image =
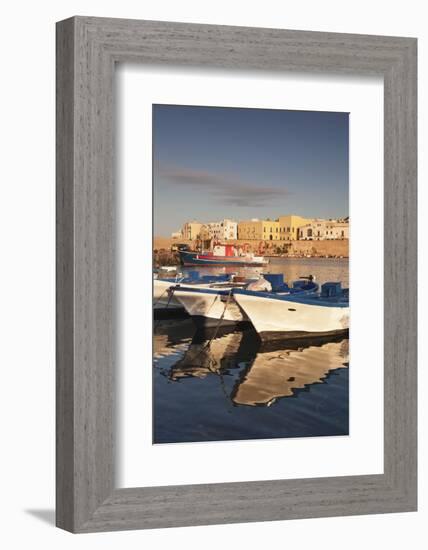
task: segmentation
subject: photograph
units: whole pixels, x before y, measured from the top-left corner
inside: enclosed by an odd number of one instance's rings
[[[417,232],[428,202],[427,169],[424,153],[428,109],[418,109],[418,99],[427,97],[428,30],[423,3],[359,2],[293,2],[112,2],[32,2],[25,0],[3,6],[3,111],[2,260],[2,419],[2,549],[133,550],[137,548],[185,550],[260,549],[278,542],[303,549],[360,550],[366,546],[396,550],[416,547],[426,538],[428,485],[422,466],[428,459],[424,436],[428,413],[423,394],[428,353],[423,343],[425,305],[424,239]]]
[[[156,104],[153,109],[153,444],[349,435],[349,113]]]

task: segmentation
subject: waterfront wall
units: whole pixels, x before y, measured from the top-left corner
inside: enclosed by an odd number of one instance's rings
[[[349,242],[348,238],[343,240],[329,240],[307,241],[290,241],[289,246],[286,256],[298,256],[307,255],[325,257],[349,257]]]

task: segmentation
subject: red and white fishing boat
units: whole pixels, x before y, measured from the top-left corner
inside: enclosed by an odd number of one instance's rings
[[[252,253],[239,251],[234,244],[215,244],[211,251],[198,252],[186,251],[179,251],[180,259],[183,266],[197,266],[201,265],[208,266],[264,266],[268,264],[268,260],[261,256],[257,256]]]

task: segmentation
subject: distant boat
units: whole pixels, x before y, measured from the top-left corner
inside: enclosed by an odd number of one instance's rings
[[[215,244],[212,251],[198,252],[193,252],[184,250],[180,250],[179,253],[181,263],[185,266],[196,266],[201,265],[222,266],[226,265],[231,266],[264,266],[268,264],[268,260],[261,256],[256,256],[252,253],[239,253],[235,246],[231,244]]]
[[[306,294],[287,294],[271,292],[261,292],[244,289],[234,289],[233,294],[235,301],[248,317],[262,339],[277,338],[293,338],[320,335],[330,335],[347,332],[349,328],[349,289],[342,289],[340,282],[329,282],[321,285],[321,292]]]

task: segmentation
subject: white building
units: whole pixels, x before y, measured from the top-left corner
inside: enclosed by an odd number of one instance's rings
[[[237,239],[237,228],[238,224],[234,221],[229,219],[225,219],[218,222],[211,222],[206,224],[211,238],[215,240],[220,241],[232,240]]]
[[[298,236],[299,240],[321,240],[325,238],[325,234],[326,230],[325,225],[327,221],[319,219],[315,219],[300,227],[298,231]]]
[[[299,240],[326,240],[349,239],[349,221],[339,220],[331,220],[315,219],[310,222],[300,227],[298,235]]]
[[[349,222],[341,221],[327,221],[326,224],[325,239],[349,239]]]
[[[182,239],[182,233],[181,231],[178,231],[171,233],[171,238],[174,240],[178,240]]]

